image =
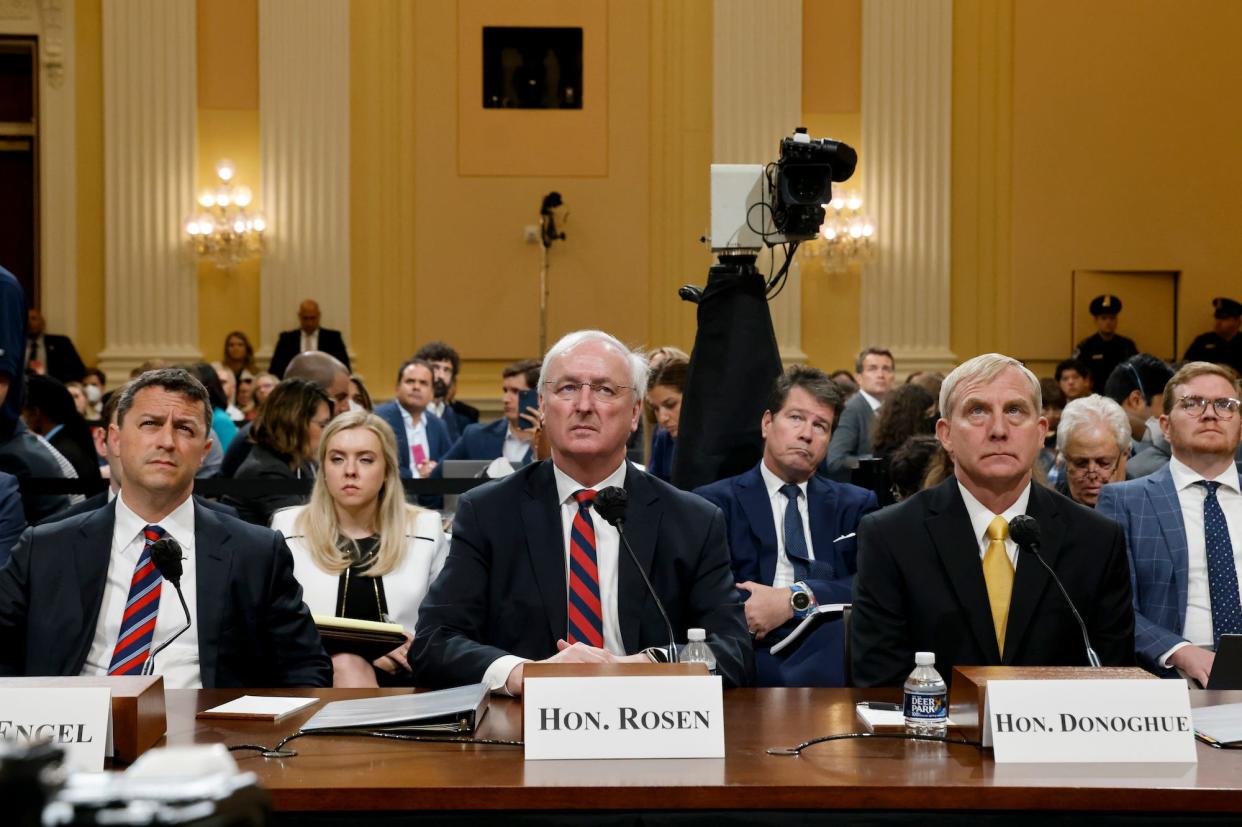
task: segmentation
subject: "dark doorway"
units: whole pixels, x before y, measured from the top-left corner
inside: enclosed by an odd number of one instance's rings
[[[39,307],[38,202],[38,135],[37,42],[34,37],[0,36],[0,188],[5,194],[0,200],[0,264],[16,276],[25,292],[29,306]]]

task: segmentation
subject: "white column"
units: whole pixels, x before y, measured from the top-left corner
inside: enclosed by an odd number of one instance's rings
[[[861,177],[866,183],[868,208],[877,223],[878,249],[863,273],[860,328],[863,346],[886,346],[894,352],[900,374],[916,370],[941,370],[957,362],[950,348],[950,228],[951,162],[952,0],[863,0]]]
[[[713,125],[713,163],[765,164],[778,159],[780,141],[801,124],[801,86],[802,0],[766,0],[760,4],[749,0],[715,0],[713,11]],[[801,329],[801,282],[796,256],[789,270],[788,281],[780,296],[769,305],[782,360],[786,363],[805,361]],[[759,266],[767,273],[768,253],[759,258]],[[777,267],[784,258],[777,254]]]
[[[259,0],[260,103],[260,187],[258,197],[268,223],[267,252],[263,261],[260,306],[261,358],[269,358],[279,332],[296,327],[296,307],[305,298],[317,299],[322,309],[322,326],[341,330],[348,346],[350,321],[350,155],[349,4],[347,0]]]
[[[99,362],[108,375],[125,376],[131,368],[150,357],[182,362],[197,360],[197,288],[194,262],[183,244],[184,220],[195,207],[194,176],[196,157],[196,9],[194,0],[108,0],[102,4],[105,171],[105,348]]]

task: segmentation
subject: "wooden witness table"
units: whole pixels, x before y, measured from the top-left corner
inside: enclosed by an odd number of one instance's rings
[[[854,811],[947,823],[965,813],[990,813],[1007,823],[1059,813],[1089,815],[1094,825],[1106,814],[1149,818],[1156,814],[1224,815],[1242,813],[1242,751],[1220,751],[1198,744],[1198,765],[996,766],[989,753],[970,746],[882,739],[836,741],[813,746],[798,757],[768,756],[769,746],[792,746],[816,736],[862,730],[853,710],[857,699],[898,700],[893,690],[805,689],[744,689],[725,691],[726,759],[692,760],[525,761],[520,747],[397,742],[362,737],[304,736],[289,743],[297,757],[267,760],[254,752],[233,752],[241,769],[255,772],[272,797],[274,809],[293,824],[312,813],[364,816],[371,823],[408,820],[397,813],[446,816],[473,810],[473,818],[525,811],[548,822],[558,812],[581,820],[587,813],[638,812],[670,820],[712,812],[747,811],[748,820],[761,820],[765,811],[780,820],[793,811]],[[270,745],[293,731],[322,706],[318,705],[276,723],[194,719],[195,713],[246,693],[238,690],[169,690],[167,745],[256,743]],[[520,704],[508,698],[494,698],[478,736],[519,740],[521,736]],[[313,695],[331,700],[365,696],[367,692],[351,690],[246,690],[250,694]],[[1194,705],[1242,701],[1242,693],[1193,692]]]

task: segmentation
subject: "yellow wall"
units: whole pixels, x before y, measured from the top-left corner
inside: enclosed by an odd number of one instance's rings
[[[76,92],[75,113],[77,213],[77,329],[75,343],[88,367],[96,363],[96,354],[103,349],[105,341],[104,234],[102,40],[102,15],[101,0],[77,0],[74,6],[75,48],[73,68]],[[109,377],[110,385],[124,377]]]

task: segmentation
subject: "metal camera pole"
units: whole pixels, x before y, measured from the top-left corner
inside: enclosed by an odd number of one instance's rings
[[[539,291],[539,354],[545,354],[547,349],[547,319],[549,252],[551,246],[556,240],[565,240],[565,233],[558,230],[553,209],[562,206],[562,199],[560,193],[555,191],[544,196],[541,207],[540,220],[540,229],[541,261]]]

